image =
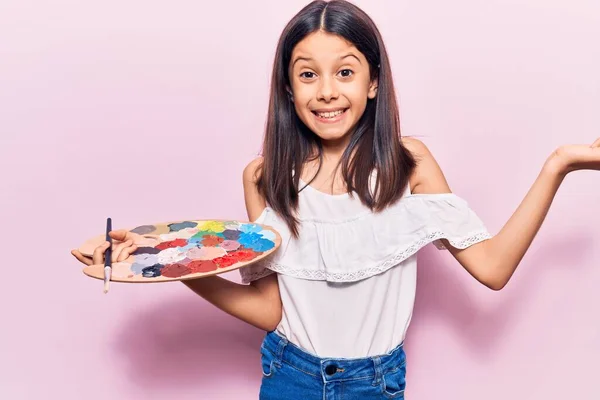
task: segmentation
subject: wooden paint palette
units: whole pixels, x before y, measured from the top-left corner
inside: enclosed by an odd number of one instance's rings
[[[112,263],[112,274],[111,281],[139,283],[178,281],[219,274],[237,269],[258,262],[278,249],[281,244],[281,236],[272,227],[256,223],[227,220],[187,220],[181,221],[139,226],[129,231],[135,234],[134,243],[139,247],[126,260]],[[87,241],[78,249],[83,255],[91,257],[95,248],[102,244],[106,238],[104,233]],[[83,272],[88,276],[99,279],[104,279],[104,265],[97,264],[84,267]]]

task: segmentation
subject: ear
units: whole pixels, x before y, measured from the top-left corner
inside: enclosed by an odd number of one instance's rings
[[[371,83],[369,87],[368,96],[369,99],[373,99],[376,97],[378,86],[378,80],[376,77]]]
[[[289,99],[292,100],[293,100],[293,93],[291,87],[288,85],[286,85],[286,90],[288,94]]]

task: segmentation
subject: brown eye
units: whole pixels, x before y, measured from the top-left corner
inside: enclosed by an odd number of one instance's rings
[[[341,73],[343,77],[350,77],[353,73],[353,71],[349,69],[344,69],[339,72]]]
[[[304,72],[300,74],[301,77],[309,79],[314,77],[314,73],[312,72],[306,71],[308,72]],[[305,75],[307,74],[311,75],[309,76]]]

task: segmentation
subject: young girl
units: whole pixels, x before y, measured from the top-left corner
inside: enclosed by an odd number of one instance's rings
[[[406,363],[403,343],[412,315],[416,284],[416,252],[430,242],[447,249],[476,280],[495,291],[505,287],[540,227],[561,182],[569,172],[579,169],[600,169],[600,139],[591,144],[562,146],[549,156],[533,186],[506,225],[493,237],[464,200],[452,193],[436,160],[421,141],[400,137],[398,112],[389,59],[382,39],[372,20],[361,10],[347,1],[314,1],[299,12],[284,29],[278,44],[273,71],[268,120],[262,155],[243,170],[245,199],[249,219],[276,228],[283,237],[281,248],[264,262],[240,269],[243,285],[216,276],[183,282],[195,292],[228,313],[268,332],[261,347],[263,376],[260,399],[361,399],[404,398]],[[125,260],[136,248],[136,235],[123,230],[110,233],[116,242],[112,261]],[[76,251],[72,252],[82,263],[102,263],[107,242],[89,260]]]

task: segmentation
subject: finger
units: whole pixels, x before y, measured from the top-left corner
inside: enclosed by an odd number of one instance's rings
[[[103,264],[104,262],[104,255],[107,249],[109,248],[110,244],[107,240],[103,244],[95,248],[95,249],[92,256],[93,263],[94,265]]]
[[[132,245],[134,241],[130,240],[128,240],[124,242],[113,247],[111,260],[112,262],[116,262],[120,254],[123,250],[123,249],[128,247]]]
[[[116,244],[122,243],[128,239],[127,235],[127,231],[123,229],[119,230],[114,230],[109,232],[109,235],[111,238],[114,246]]]
[[[597,138],[595,142],[592,142],[594,143],[590,146],[593,148],[596,147],[600,147],[600,138],[598,138],[598,140]]]
[[[125,261],[136,249],[137,251],[137,246],[135,245],[133,245],[123,249],[119,255],[118,259],[117,257],[117,262]]]
[[[125,229],[121,229],[119,230],[114,230],[109,232],[109,236],[112,238],[121,242],[124,242],[128,240],[134,240],[138,235]]]
[[[77,260],[86,265],[92,265],[93,263],[92,259],[81,254],[78,250],[75,249],[71,251],[71,253]]]

